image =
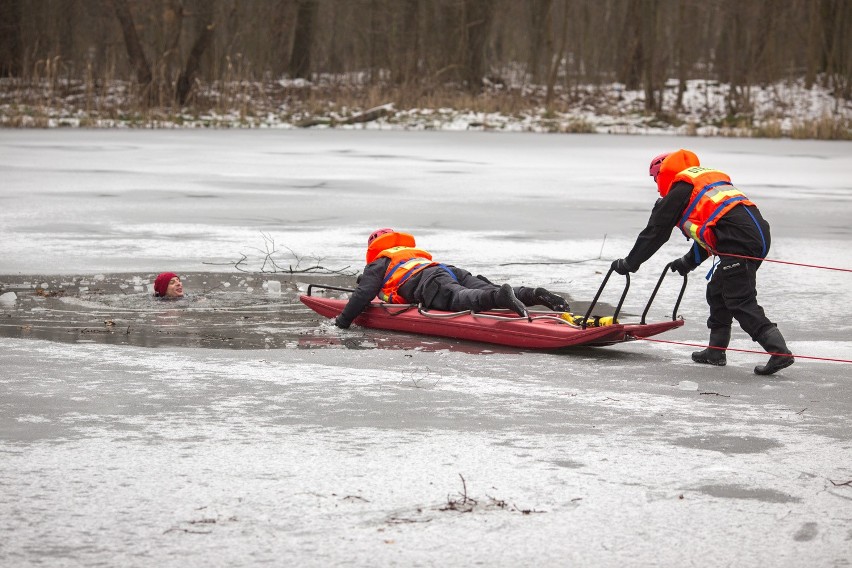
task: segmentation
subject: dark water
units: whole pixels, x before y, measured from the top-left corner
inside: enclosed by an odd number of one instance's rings
[[[15,302],[0,302],[0,337],[41,339],[66,343],[91,343],[153,347],[171,346],[222,349],[341,348],[350,349],[415,349],[431,351],[446,349],[471,353],[514,352],[519,350],[492,345],[354,327],[344,331],[333,326],[330,320],[313,312],[298,300],[310,284],[348,288],[355,285],[353,277],[325,276],[308,279],[276,274],[195,273],[182,275],[186,297],[176,300],[156,299],[150,291],[155,274],[120,274],[73,276],[19,275],[1,277],[0,295],[15,292]],[[347,293],[320,289],[312,293],[345,298]],[[596,312],[608,316],[613,307],[600,302]],[[583,313],[589,303],[571,301],[575,311]],[[269,292],[269,281],[280,284],[280,293]]]
[[[309,284],[281,276],[200,273],[183,275],[186,296],[182,299],[170,300],[154,298],[149,289],[155,275],[116,274],[91,276],[4,276],[0,284],[0,293],[14,292],[17,298],[13,305],[7,302],[0,305],[0,337],[33,338],[75,343],[100,343],[151,347],[168,346],[246,349],[296,347],[313,344],[312,338],[322,339],[325,319],[299,303],[298,296]],[[280,283],[281,293],[269,293],[266,288],[269,280]],[[348,285],[347,281],[332,279],[325,284]]]

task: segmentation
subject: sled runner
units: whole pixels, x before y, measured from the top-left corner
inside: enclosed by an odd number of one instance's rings
[[[667,264],[656,286],[638,324],[618,323],[617,318],[628,290],[630,278],[626,275],[626,284],[618,305],[612,318],[600,318],[591,314],[612,272],[608,272],[595,297],[584,316],[546,311],[529,310],[530,320],[507,310],[494,310],[476,313],[427,310],[412,304],[388,304],[375,300],[352,322],[363,327],[489,343],[528,349],[555,349],[574,346],[604,346],[656,335],[683,325],[684,321],[675,316],[686,286],[686,276],[672,315],[672,320],[646,324],[646,316],[669,267]],[[330,318],[340,315],[348,300],[312,295],[313,289],[320,289],[349,292],[353,289],[310,284],[306,295],[300,296],[300,301],[320,315]]]

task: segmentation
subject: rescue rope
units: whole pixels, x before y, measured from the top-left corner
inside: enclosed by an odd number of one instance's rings
[[[730,351],[746,353],[750,353],[764,355],[771,355],[787,356],[791,354],[783,353],[776,353],[754,350],[731,348],[732,347],[724,348],[716,347],[702,344],[649,338],[638,337],[635,339],[660,343],[665,343],[700,348],[708,348],[725,351]],[[844,363],[852,363],[852,360],[833,358],[811,356],[792,354],[794,358],[817,360]]]
[[[730,253],[721,253],[718,251],[711,251],[714,255],[721,257],[727,257],[738,258],[757,261],[783,264],[797,266],[845,272],[852,272],[852,269],[833,267],[820,265],[801,263],[786,261],[755,257]]]

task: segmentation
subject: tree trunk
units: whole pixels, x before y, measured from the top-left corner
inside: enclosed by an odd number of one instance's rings
[[[22,15],[22,0],[0,0],[0,77],[21,77],[23,69],[23,51],[21,19]]]
[[[465,42],[464,59],[464,76],[469,92],[476,93],[481,91],[486,69],[485,50],[494,16],[497,0],[465,0],[464,5]]]
[[[139,86],[146,98],[150,96],[152,77],[151,69],[145,55],[138,37],[132,15],[125,0],[110,0],[112,4],[121,28],[124,38],[131,69],[133,69],[136,75],[136,79]]]
[[[418,64],[420,57],[419,17],[421,0],[403,0],[402,13],[402,20],[396,43],[397,60],[399,61],[398,70],[394,79],[397,84],[406,85],[412,83],[417,77]]]
[[[807,51],[807,59],[805,79],[805,84],[807,89],[811,89],[816,80],[817,74],[820,69],[824,33],[824,29],[820,21],[820,4],[814,1],[810,1],[807,7],[808,16]]]
[[[641,43],[640,47],[641,57],[641,66],[645,98],[645,111],[656,113],[662,111],[662,86],[657,78],[658,73],[656,66],[662,67],[662,73],[665,74],[665,62],[657,61],[656,54],[657,19],[657,0],[644,0],[641,16]],[[659,85],[660,93],[656,92]]]
[[[202,56],[213,40],[216,23],[212,9],[207,5],[207,9],[198,14],[198,21],[199,31],[190,53],[183,71],[179,77],[177,82],[175,94],[175,99],[179,105],[184,105],[187,101],[191,93],[195,77],[197,75],[200,65]]]
[[[549,62],[552,55],[552,40],[550,40],[550,29],[552,20],[553,0],[530,0],[528,5],[530,30],[530,55],[529,70],[533,84],[540,84],[542,77],[542,61]],[[544,57],[541,56],[544,49]]]
[[[644,57],[643,48],[643,32],[642,28],[643,0],[627,0],[626,13],[621,40],[623,48],[617,73],[618,82],[624,83],[627,90],[637,90],[642,84],[642,65]]]
[[[688,30],[688,21],[686,13],[686,7],[683,2],[679,2],[677,15],[675,35],[677,43],[675,49],[677,60],[677,66],[678,88],[676,98],[675,108],[680,112],[683,107],[683,99],[686,89],[687,74],[689,67],[687,62],[688,44],[691,40]]]
[[[549,67],[545,102],[545,106],[548,111],[552,111],[552,104],[554,96],[554,90],[560,67],[565,56],[567,44],[568,34],[569,11],[568,0],[563,0],[562,28],[561,31],[559,48],[555,54],[551,56]]]
[[[296,22],[294,43],[290,58],[289,69],[291,76],[298,78],[310,78],[311,64],[312,48],[318,10],[318,0],[299,0]]]

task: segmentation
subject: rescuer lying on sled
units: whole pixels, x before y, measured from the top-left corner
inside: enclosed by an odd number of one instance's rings
[[[387,228],[374,231],[369,237],[366,258],[367,264],[355,290],[343,311],[335,320],[335,325],[347,329],[376,296],[385,303],[410,304],[421,304],[424,308],[456,312],[468,310],[478,312],[498,308],[508,309],[524,317],[528,316],[526,306],[541,305],[555,311],[569,311],[569,306],[565,299],[543,288],[513,287],[508,284],[497,286],[481,276],[474,277],[470,272],[454,266],[434,262],[430,253],[416,247],[414,236]]]
[[[726,364],[725,350],[730,342],[732,320],[736,319],[743,330],[772,355],[766,365],[759,365],[754,368],[755,374],[770,375],[793,364],[794,359],[775,323],[770,321],[757,301],[756,273],[770,248],[770,228],[758,209],[740,190],[733,186],[728,175],[720,171],[700,166],[698,157],[690,151],[683,149],[655,157],[650,163],[650,174],[655,180],[661,197],[654,206],[646,228],[640,234],[627,257],[612,262],[612,269],[622,275],[635,271],[669,240],[673,228],[677,226],[687,238],[695,241],[689,253],[671,262],[671,270],[686,275],[711,255],[719,255],[720,259],[713,271],[705,293],[710,312],[707,324],[710,331],[709,348],[692,354],[692,359],[699,363],[721,366]]]

